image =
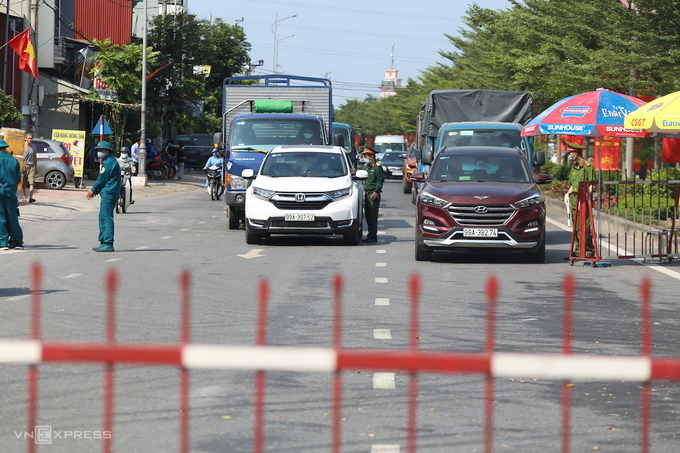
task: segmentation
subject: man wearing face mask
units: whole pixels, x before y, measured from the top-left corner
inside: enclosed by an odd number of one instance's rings
[[[368,146],[365,146],[363,154],[365,162],[365,169],[368,173],[368,178],[364,181],[365,200],[364,211],[368,229],[367,237],[361,240],[364,242],[371,243],[377,242],[378,215],[379,211],[379,205],[381,198],[381,192],[384,181],[384,176],[382,166],[376,162],[376,151]]]
[[[578,208],[578,191],[580,182],[587,182],[596,181],[596,176],[594,166],[589,163],[583,156],[584,146],[569,142],[565,142],[566,146],[565,156],[569,163],[573,167],[569,175],[568,182],[570,186],[564,198],[569,198],[572,219],[576,219],[575,213]],[[586,211],[586,256],[590,257],[594,255],[594,251],[591,228],[591,219]],[[573,223],[574,248],[571,252],[572,256],[579,256],[580,221]],[[593,189],[593,185],[588,185],[588,196],[591,196]]]
[[[91,189],[87,190],[87,200],[93,199],[96,195],[100,195],[99,228],[99,237],[100,245],[92,249],[97,252],[114,252],[113,241],[114,243],[114,224],[113,217],[116,203],[120,195],[121,185],[121,169],[116,158],[112,154],[112,148],[110,143],[106,141],[102,141],[94,148],[97,152],[97,156],[101,161],[100,171],[97,179]]]
[[[129,171],[131,175],[136,174],[136,167],[135,163],[130,156],[130,149],[127,147],[122,147],[120,150],[120,156],[117,160],[122,172],[123,171]],[[134,200],[132,200],[132,186],[130,189],[130,204],[134,204]]]

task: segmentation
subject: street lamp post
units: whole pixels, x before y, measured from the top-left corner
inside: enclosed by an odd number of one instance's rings
[[[297,17],[297,15],[293,15],[285,17],[281,19],[278,19],[278,13],[276,13],[275,18],[276,18],[272,26],[272,32],[274,35],[274,43],[273,66],[272,70],[274,74],[279,73],[277,72],[278,66],[278,43],[283,40],[294,36],[295,34],[284,37],[280,39],[278,37],[278,23],[284,20]]]
[[[147,40],[148,18],[148,0],[144,0],[144,19],[143,32],[142,55],[141,102],[140,131],[140,140],[138,156],[138,174],[133,180],[134,185],[146,186],[148,182],[146,171],[146,162],[147,158],[146,143],[146,95],[147,88],[146,84],[147,70]]]

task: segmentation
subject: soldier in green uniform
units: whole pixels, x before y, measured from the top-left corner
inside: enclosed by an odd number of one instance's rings
[[[100,195],[99,228],[99,237],[100,245],[92,249],[97,252],[113,252],[114,232],[114,222],[113,217],[116,204],[120,195],[121,185],[121,171],[117,160],[112,153],[112,148],[109,142],[105,141],[101,141],[95,148],[101,161],[100,172],[97,179],[91,189],[87,190],[87,200],[93,199],[96,195]]]
[[[580,219],[576,222],[576,215],[579,185],[580,182],[596,181],[597,179],[594,167],[583,156],[584,146],[566,142],[567,146],[565,156],[573,166],[568,178],[568,182],[570,186],[567,192],[570,201],[573,223],[574,248],[571,252],[571,256],[579,256],[580,228]],[[591,228],[591,219],[589,213],[586,212],[585,224],[586,230],[586,256],[593,256],[594,252]],[[591,196],[594,187],[591,184],[588,189],[588,196]]]
[[[367,160],[365,165],[365,169],[368,173],[368,177],[364,183],[365,199],[365,203],[364,207],[366,220],[368,227],[368,233],[366,238],[362,239],[363,242],[372,243],[377,242],[378,215],[381,196],[381,191],[383,186],[384,178],[382,166],[376,162],[376,151],[365,145],[363,155]]]
[[[6,152],[9,146],[4,139],[0,139],[0,250],[9,250],[10,240],[16,249],[23,249],[23,232],[19,224],[16,193],[18,184],[22,177],[19,161],[15,158]]]

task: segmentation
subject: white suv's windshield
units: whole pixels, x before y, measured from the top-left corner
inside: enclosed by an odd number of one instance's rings
[[[260,174],[265,176],[280,177],[327,177],[331,178],[335,177],[346,176],[348,171],[345,161],[342,155],[324,152],[290,152],[280,153],[274,152],[268,154],[263,163]]]
[[[430,181],[435,182],[458,181],[458,182],[481,181],[513,183],[529,183],[531,179],[523,160],[519,157],[497,156],[483,156],[472,154],[458,154],[450,155],[440,154],[434,164],[431,172]]]

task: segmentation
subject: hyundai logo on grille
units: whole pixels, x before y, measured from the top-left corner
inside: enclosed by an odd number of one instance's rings
[[[304,193],[296,193],[295,196],[295,201],[298,202],[305,202],[306,196]]]
[[[482,214],[486,213],[488,212],[488,208],[485,206],[476,206],[474,209],[475,213]]]

